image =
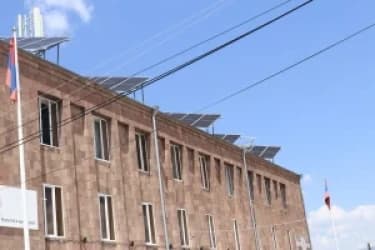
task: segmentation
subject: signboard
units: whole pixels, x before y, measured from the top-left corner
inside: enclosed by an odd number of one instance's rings
[[[23,220],[22,197],[22,189],[18,188],[0,185],[0,227],[23,228]],[[37,198],[37,192],[32,190],[26,190],[27,202],[27,213],[28,217],[29,229],[34,230],[38,230],[38,221]]]

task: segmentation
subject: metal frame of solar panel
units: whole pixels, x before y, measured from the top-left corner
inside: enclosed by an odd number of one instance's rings
[[[250,151],[252,154],[256,155],[265,159],[273,159],[277,154],[280,151],[281,147],[271,146],[253,146]]]
[[[173,118],[181,121],[189,125],[200,128],[209,128],[216,120],[220,118],[220,115],[216,114],[194,114],[174,113],[164,113],[167,115]]]
[[[118,93],[121,93],[129,91],[133,89],[147,80],[149,78],[141,77],[94,77],[90,78],[98,84],[102,86]],[[115,87],[112,90],[111,87]]]

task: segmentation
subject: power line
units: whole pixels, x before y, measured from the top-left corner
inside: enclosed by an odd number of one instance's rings
[[[286,69],[290,70],[290,69],[310,60],[315,57],[328,51],[356,37],[375,27],[375,23],[372,24],[367,26],[353,33],[338,41],[331,44],[320,50],[289,66],[259,81],[252,84],[247,87],[233,93],[225,97],[220,99],[212,104],[208,105],[204,108],[200,109],[200,111],[218,104],[236,95],[235,93],[239,94],[253,87],[255,87],[264,82],[271,79],[276,76],[282,74],[278,72],[284,72],[288,71]],[[63,167],[47,172],[50,173],[61,171],[67,169],[67,167]],[[44,175],[34,176],[28,179],[29,180],[33,179],[38,178],[45,175],[46,173]],[[6,150],[2,150],[0,153],[4,152]],[[10,146],[16,147],[16,145],[12,145]],[[31,138],[30,141],[34,139],[36,138]],[[84,160],[89,158],[87,156]],[[7,149],[10,150],[11,148]]]
[[[295,7],[272,19],[238,36],[233,39],[210,50],[188,61],[165,72],[157,76],[138,85],[124,93],[117,94],[105,101],[85,110],[83,114],[76,115],[70,118],[65,119],[59,124],[59,128],[60,128],[90,113],[106,106],[122,98],[143,87],[148,86],[169,76],[217,52],[235,43],[260,30],[289,15],[307,5],[313,2],[313,0],[309,0]],[[0,153],[8,151],[20,145],[30,141],[40,136],[40,130],[27,136],[21,140],[11,143],[0,148]]]
[[[293,0],[287,0],[276,5],[264,11],[241,22],[200,42],[197,43],[181,51],[171,55],[155,63],[136,72],[131,75],[126,79],[118,83],[111,84],[108,89],[113,89],[120,86],[129,81],[133,77],[140,75],[146,72],[178,57],[194,49],[215,39],[241,27],[256,19],[269,13],[287,4]],[[84,89],[86,87],[92,87],[89,85],[83,85],[83,86],[73,91],[68,94],[72,94]],[[18,128],[19,127],[14,127],[0,132],[0,136],[1,135],[5,134]],[[28,121],[24,122],[23,126],[38,120],[39,118],[37,117]],[[83,96],[74,101],[79,102],[83,99],[92,94],[90,93]],[[66,84],[79,77],[76,77],[67,82],[60,85],[55,88],[60,88],[61,86]],[[98,84],[104,83],[109,78],[99,82]]]
[[[311,60],[316,57],[336,47],[353,38],[358,36],[363,33],[375,27],[375,22],[374,24],[369,25],[346,37],[338,41],[333,43],[326,47],[300,60],[274,73],[258,81],[252,83],[242,88],[211,103],[196,111],[196,112],[200,112],[207,109],[217,105],[244,92],[249,90],[262,84],[269,80],[270,80],[306,62]]]
[[[98,65],[92,69],[100,68],[100,65],[105,65],[112,61],[117,57],[121,58],[123,56],[131,52],[129,51],[142,49],[142,46],[157,39],[159,37],[163,37],[162,41],[153,45],[151,48],[146,48],[139,54],[129,59],[115,67],[115,69],[119,69],[127,65],[135,59],[139,58],[144,55],[149,51],[157,47],[162,45],[173,37],[175,32],[179,33],[183,32],[181,30],[194,25],[200,22],[207,17],[212,13],[218,10],[224,2],[229,0],[221,0],[213,5],[211,5],[207,8],[200,10],[199,13],[195,14],[190,17],[186,18],[177,24],[174,25],[169,28],[154,35],[150,38],[142,42],[134,48],[128,49],[121,53],[116,55],[105,62]],[[47,92],[52,89],[57,89],[79,78],[82,78],[82,76],[76,76],[56,86],[53,86],[44,91]],[[79,91],[91,86],[85,83],[85,84],[69,93],[71,95]],[[97,83],[102,84],[106,82],[110,77],[108,77]],[[23,123],[27,124],[38,119],[34,118]],[[35,99],[34,98],[27,101],[22,104],[24,106]],[[0,135],[9,132],[6,130],[0,133]],[[90,80],[94,80],[95,76],[87,79]],[[0,115],[0,118],[9,114],[5,113],[6,114]],[[36,42],[30,43],[25,45],[26,47]],[[39,112],[34,112],[30,114],[33,115]],[[18,127],[12,128],[17,129]],[[46,39],[45,37],[42,41]],[[109,72],[113,71],[113,69]]]

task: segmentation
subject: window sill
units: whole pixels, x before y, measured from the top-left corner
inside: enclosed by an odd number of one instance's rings
[[[106,244],[112,245],[116,245],[117,243],[117,241],[115,240],[101,239],[101,243]]]
[[[148,248],[153,248],[157,249],[160,247],[155,243],[145,243],[145,246]]]
[[[110,165],[111,162],[108,160],[101,159],[97,158],[95,158],[95,162],[96,161],[102,164],[109,165]]]
[[[49,241],[58,241],[62,242],[65,241],[65,236],[59,236],[45,235],[45,239]]]
[[[209,190],[211,189],[207,188],[202,187],[202,191],[209,192],[211,191]]]
[[[60,153],[60,148],[57,146],[50,145],[46,144],[40,143],[40,148],[41,150],[55,152]]]
[[[150,171],[146,171],[138,169],[139,174],[148,176],[152,176],[151,175]]]
[[[173,180],[178,183],[182,183],[185,182],[181,179],[178,179],[174,178]]]

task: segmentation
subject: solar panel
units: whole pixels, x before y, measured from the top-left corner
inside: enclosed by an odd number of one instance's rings
[[[240,137],[240,135],[236,135],[228,134],[229,135],[223,134],[214,134],[214,136],[224,140],[230,143],[234,144]]]
[[[27,51],[33,53],[44,51],[59,45],[62,43],[70,40],[66,37],[45,37],[29,38],[25,38],[19,37],[21,38],[17,38],[18,46],[18,47]],[[1,40],[10,42],[9,41],[10,38],[0,38]]]
[[[141,77],[93,77],[89,78],[91,79],[97,83],[97,84],[102,85],[102,86],[118,93],[126,92],[133,89],[147,80],[149,78]]]
[[[280,147],[272,146],[253,146],[250,151],[253,154],[257,156],[261,157],[265,159],[273,159],[277,154],[280,150],[281,149]]]
[[[194,126],[199,127],[206,128],[212,125],[216,120],[220,118],[220,115],[213,114],[211,115],[204,115],[193,124]]]
[[[219,117],[220,119],[220,115],[214,114],[195,114],[175,113],[164,113],[167,115],[173,118],[181,121],[189,125],[200,128],[207,128],[211,126]]]

